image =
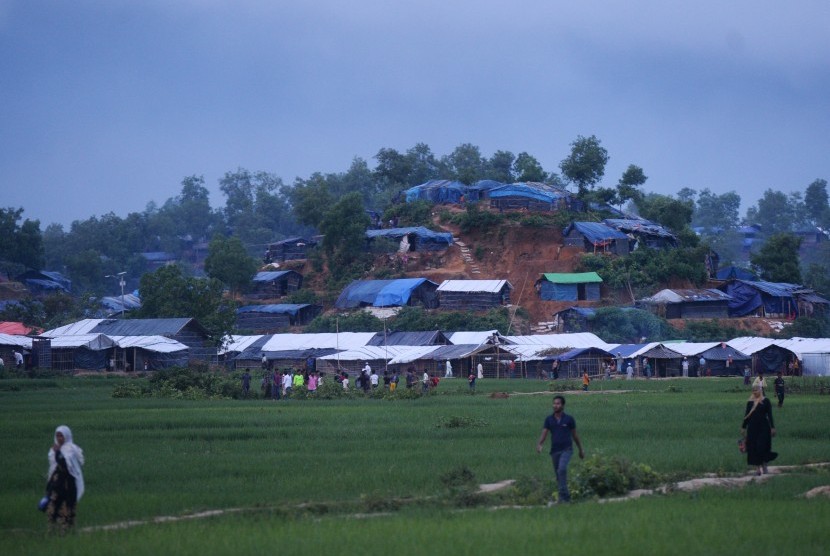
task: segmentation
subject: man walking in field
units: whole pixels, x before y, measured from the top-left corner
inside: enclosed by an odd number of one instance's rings
[[[580,459],[584,459],[584,452],[580,438],[576,430],[576,424],[574,418],[564,412],[565,400],[563,396],[558,395],[553,398],[553,414],[546,417],[536,448],[537,453],[541,453],[545,441],[550,431],[551,437],[551,445],[550,452],[558,486],[558,503],[570,503],[570,496],[567,481],[567,468],[573,453],[573,442],[577,445]]]

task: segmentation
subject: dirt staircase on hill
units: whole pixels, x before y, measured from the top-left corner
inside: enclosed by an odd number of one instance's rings
[[[462,259],[467,267],[470,269],[470,274],[474,275],[481,275],[481,270],[471,253],[470,247],[469,247],[457,237],[453,237],[453,243],[460,248]]]

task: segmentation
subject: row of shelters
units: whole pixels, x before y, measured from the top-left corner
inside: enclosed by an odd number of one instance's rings
[[[639,370],[647,357],[658,376],[680,376],[684,359],[689,362],[690,375],[740,375],[748,365],[756,372],[796,368],[805,374],[830,375],[830,339],[806,339],[774,340],[762,338],[737,338],[728,342],[693,343],[689,342],[668,342],[644,344],[609,344],[590,333],[503,336],[494,331],[445,333],[440,331],[370,333],[278,334],[229,337],[220,347],[215,345],[194,319],[140,319],[119,321],[111,319],[86,319],[33,337],[0,334],[0,353],[23,349],[30,365],[63,370],[85,369],[142,370],[146,361],[150,370],[196,361],[224,363],[232,368],[262,368],[263,355],[271,366],[312,367],[324,370],[339,368],[355,370],[368,362],[375,368],[401,370],[410,367],[431,372],[443,371],[448,360],[457,376],[464,376],[481,362],[487,377],[523,377],[544,376],[575,377],[585,370],[594,376],[602,375],[610,363],[618,370],[630,362]]]

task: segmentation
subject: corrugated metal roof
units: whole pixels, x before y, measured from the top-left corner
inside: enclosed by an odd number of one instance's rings
[[[91,329],[90,332],[121,336],[145,336],[175,334],[179,332],[186,326],[192,322],[199,328],[202,328],[192,318],[156,318],[154,319],[104,319],[96,326]]]
[[[712,301],[727,301],[733,298],[731,296],[717,289],[663,289],[655,294],[639,301],[646,303],[661,304],[689,302]]]
[[[0,345],[9,346],[14,346],[21,347],[27,349],[31,349],[32,344],[32,340],[30,337],[17,335],[13,335],[2,333],[0,333]]]
[[[477,293],[481,292],[494,293],[498,293],[506,286],[512,290],[513,286],[506,280],[445,280],[438,286],[437,291],[452,292],[462,292]]]
[[[595,272],[585,272],[581,273],[542,273],[543,278],[553,283],[562,284],[595,283],[600,283],[604,280]]]
[[[72,323],[47,331],[42,334],[43,336],[52,337],[68,335],[77,335],[90,333],[95,327],[106,319],[84,319],[79,321]]]

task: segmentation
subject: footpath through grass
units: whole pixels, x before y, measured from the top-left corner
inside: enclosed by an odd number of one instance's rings
[[[738,491],[667,496],[609,506],[585,503],[562,509],[452,512],[405,509],[393,516],[359,520],[333,516],[319,520],[287,513],[285,509],[306,501],[323,509],[338,502],[385,499],[442,495],[441,475],[466,465],[482,483],[526,476],[550,478],[550,458],[535,453],[534,445],[553,395],[514,395],[506,399],[491,399],[486,391],[546,391],[547,383],[536,381],[482,381],[477,396],[465,394],[466,380],[442,381],[443,394],[407,401],[361,400],[311,401],[197,401],[111,398],[117,380],[89,379],[21,381],[19,390],[9,391],[10,380],[0,383],[0,466],[4,471],[0,517],[0,553],[48,553],[61,542],[44,538],[45,519],[34,507],[43,490],[47,451],[56,425],[68,424],[86,453],[87,493],[79,506],[78,528],[216,508],[257,507],[280,509],[193,522],[139,527],[129,531],[81,533],[59,551],[74,545],[89,552],[160,553],[194,553],[261,552],[278,542],[281,552],[298,553],[312,551],[380,553],[473,552],[495,553],[525,545],[535,552],[570,542],[603,553],[650,549],[667,552],[680,524],[688,522],[698,542],[680,540],[677,551],[701,553],[696,547],[732,547],[739,553],[767,530],[751,526],[754,516],[767,515],[785,520],[783,535],[809,554],[815,525],[827,521],[827,502],[804,501],[795,496],[814,486],[830,483],[827,473],[779,478]],[[567,411],[574,415],[589,455],[597,452],[645,464],[673,479],[709,472],[732,473],[747,469],[735,445],[748,392],[732,379],[689,380],[594,383],[592,394],[567,394]],[[779,434],[774,443],[781,465],[830,461],[830,396],[789,396],[783,410],[774,411]],[[635,391],[615,394],[599,393],[600,387]],[[593,534],[600,529],[614,540]],[[572,472],[582,464],[574,459]]]

